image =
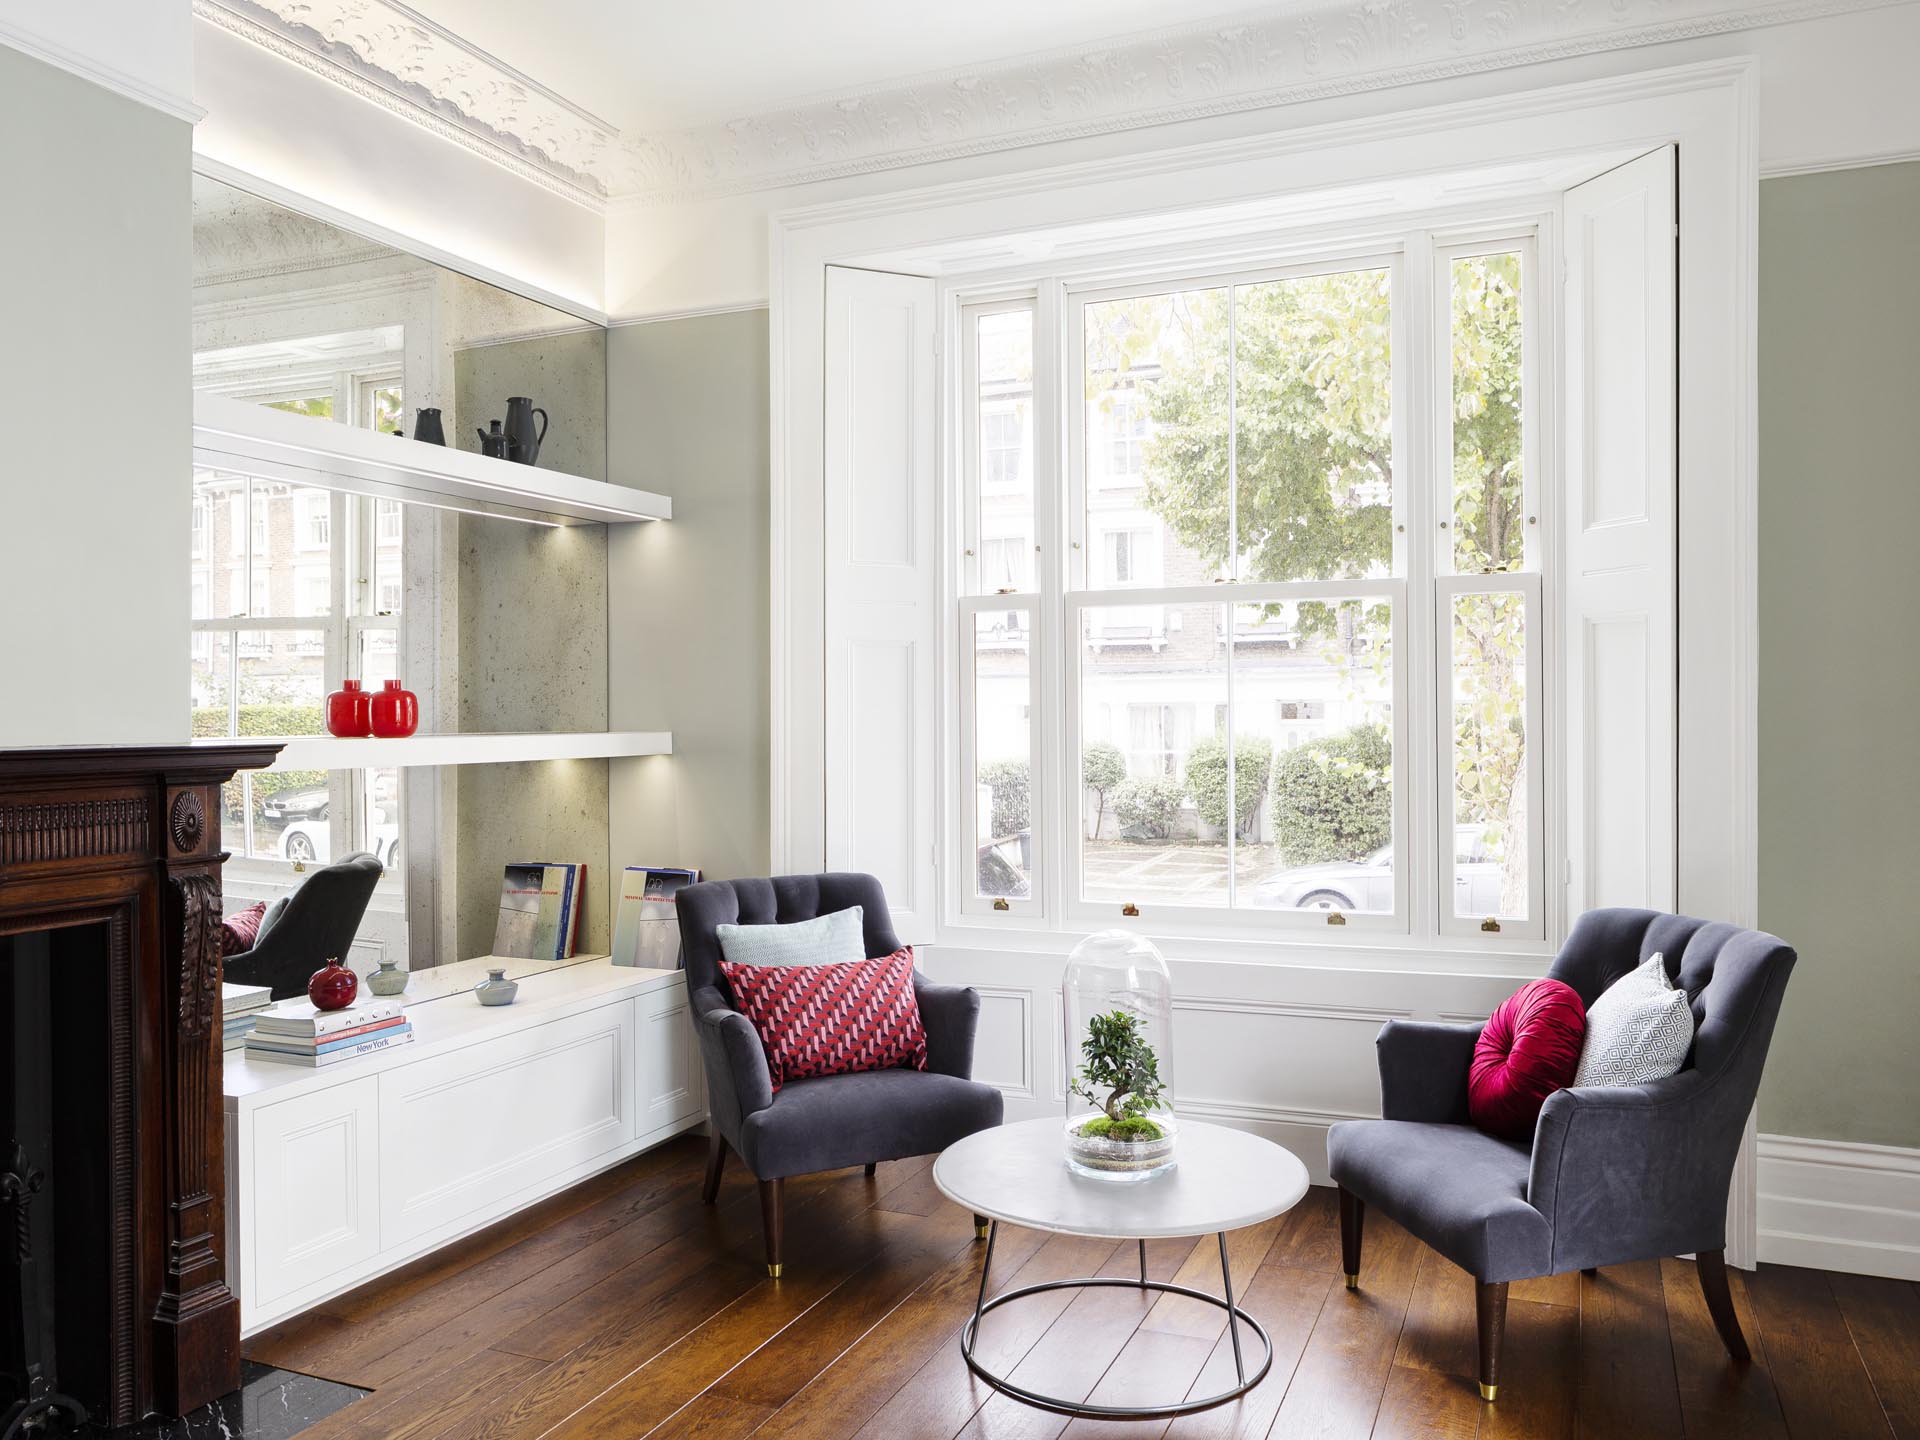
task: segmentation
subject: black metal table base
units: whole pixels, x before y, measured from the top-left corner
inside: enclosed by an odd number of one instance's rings
[[[999,1222],[991,1223],[975,1312],[962,1331],[960,1349],[968,1369],[995,1389],[1031,1405],[1064,1414],[1123,1419],[1165,1418],[1208,1409],[1241,1397],[1261,1382],[1273,1366],[1272,1340],[1259,1321],[1235,1303],[1224,1232],[1218,1236],[1225,1299],[1187,1286],[1147,1278],[1144,1240],[1139,1242],[1139,1278],[1102,1276],[1056,1280],[1030,1285],[987,1299],[988,1280]],[[1047,1395],[1019,1385],[984,1368],[974,1354],[979,1325],[987,1312],[1025,1297],[1054,1290],[1098,1287],[1148,1290],[1195,1299],[1226,1311],[1238,1383],[1218,1394],[1144,1406],[1114,1406]],[[1263,1352],[1256,1368],[1249,1374],[1243,1356],[1239,1328],[1243,1323],[1258,1337]]]

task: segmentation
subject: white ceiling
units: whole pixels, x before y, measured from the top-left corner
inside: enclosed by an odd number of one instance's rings
[[[990,64],[1051,51],[1091,46],[1140,32],[1201,27],[1222,17],[1249,13],[1249,0],[971,0],[954,5],[911,0],[679,0],[412,0],[417,12],[627,134],[715,122],[774,109],[789,100],[847,93],[924,74]]]

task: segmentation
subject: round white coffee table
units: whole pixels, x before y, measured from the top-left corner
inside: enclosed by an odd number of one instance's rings
[[[947,1198],[991,1222],[975,1312],[961,1334],[961,1352],[970,1370],[998,1390],[1037,1406],[1065,1413],[1124,1418],[1167,1417],[1220,1405],[1245,1393],[1264,1378],[1273,1363],[1272,1342],[1260,1323],[1234,1301],[1225,1232],[1261,1222],[1292,1208],[1305,1194],[1309,1181],[1305,1166],[1289,1151],[1259,1137],[1217,1125],[1181,1120],[1173,1169],[1139,1182],[1106,1181],[1076,1174],[1065,1164],[1063,1117],[1024,1122],[975,1133],[943,1151],[932,1168],[935,1184]],[[1051,1289],[1132,1287],[1185,1296],[1225,1310],[1235,1358],[1237,1384],[1219,1394],[1149,1406],[1107,1406],[1047,1395],[1020,1386],[980,1365],[973,1352],[980,1323],[987,1311]],[[987,1299],[988,1279],[1000,1222],[1063,1234],[1137,1240],[1139,1248],[1139,1278],[1096,1276],[1037,1283]],[[1217,1234],[1225,1297],[1146,1277],[1145,1239],[1199,1236]],[[1253,1330],[1265,1352],[1250,1375],[1242,1358],[1240,1323]]]

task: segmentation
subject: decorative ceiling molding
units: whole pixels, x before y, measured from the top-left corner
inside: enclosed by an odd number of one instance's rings
[[[396,0],[193,0],[195,16],[234,33],[448,139],[486,155],[533,182],[597,208],[607,197],[608,159],[620,146],[615,128]]]
[[[731,121],[626,137],[395,0],[195,0],[195,14],[242,34],[538,181],[588,203],[655,204],[775,188],[1623,49],[1902,4],[1912,0],[1303,0],[1207,27],[1152,34],[807,100]]]

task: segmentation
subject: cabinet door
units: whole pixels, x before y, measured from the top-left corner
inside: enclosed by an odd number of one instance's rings
[[[638,1056],[640,1131],[644,1134],[705,1113],[704,1075],[684,984],[678,984],[640,996],[643,1017]]]
[[[252,1193],[240,1199],[250,1202],[254,1246],[248,1290],[257,1308],[317,1282],[335,1281],[375,1257],[379,1250],[377,1081],[371,1075],[258,1109],[251,1118]]]
[[[635,1009],[633,999],[502,1035],[380,1074],[383,1235],[388,1248],[403,1245],[442,1227],[507,1212],[525,1192],[549,1188],[578,1167],[632,1140],[636,1134],[634,1097]]]

